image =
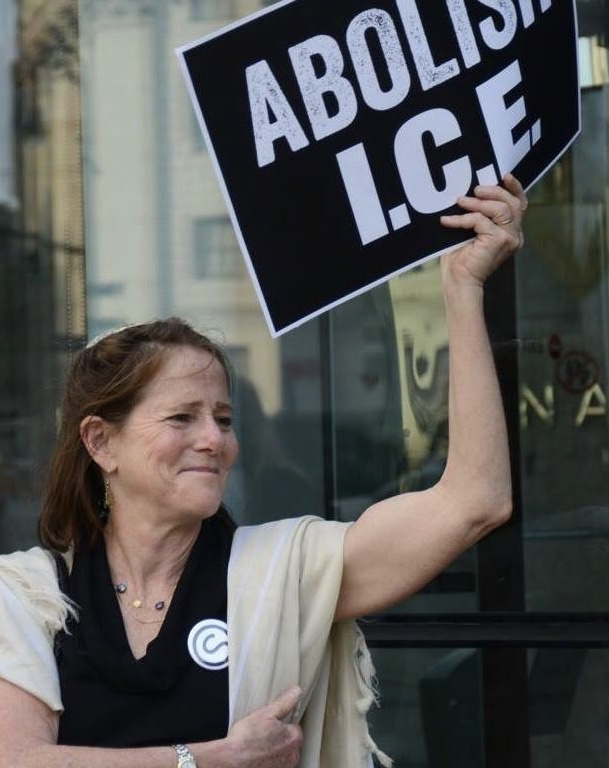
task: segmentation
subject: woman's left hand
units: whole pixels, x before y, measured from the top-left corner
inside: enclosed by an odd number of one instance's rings
[[[443,272],[449,270],[452,278],[462,282],[481,286],[492,273],[506,258],[523,245],[522,218],[528,204],[526,195],[520,183],[511,173],[503,178],[503,186],[479,186],[474,189],[474,196],[465,196],[458,199],[458,205],[468,213],[442,216],[441,223],[446,227],[472,230],[477,237],[442,257]]]

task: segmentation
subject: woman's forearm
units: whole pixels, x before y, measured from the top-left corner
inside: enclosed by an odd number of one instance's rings
[[[511,509],[511,480],[509,450],[503,403],[483,312],[483,286],[462,280],[452,272],[449,261],[443,265],[443,282],[449,338],[450,371],[449,378],[449,447],[446,467],[442,482],[449,494],[462,500],[474,522],[487,529],[506,521]]]
[[[14,753],[10,748],[0,758],[0,768],[79,768],[83,766],[90,768],[176,768],[178,757],[173,747],[154,747],[119,749],[80,747],[46,744],[29,748],[22,748]],[[223,741],[215,741],[190,746],[199,768],[234,768],[237,764],[228,762],[228,752]]]

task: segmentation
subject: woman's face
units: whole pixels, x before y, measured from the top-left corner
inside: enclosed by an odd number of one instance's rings
[[[238,445],[232,426],[232,413],[225,371],[220,363],[207,352],[189,347],[170,349],[160,370],[145,389],[142,398],[119,429],[111,434],[108,443],[116,470],[109,475],[116,511],[124,509],[127,514],[139,511],[149,519],[153,513],[156,519],[173,522],[192,517],[202,519],[213,515],[220,505],[228,474],[237,457]]]

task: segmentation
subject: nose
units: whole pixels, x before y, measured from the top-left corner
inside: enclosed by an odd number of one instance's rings
[[[195,449],[202,451],[218,452],[223,442],[224,438],[223,432],[213,416],[209,415],[201,419],[196,431],[195,440]]]

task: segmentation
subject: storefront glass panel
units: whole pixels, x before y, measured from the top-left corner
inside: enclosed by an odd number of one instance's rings
[[[605,68],[588,74],[598,80],[582,90],[583,130],[573,149],[533,191],[527,234],[527,246],[518,262],[519,363],[521,386],[521,469],[523,506],[525,517],[524,547],[527,609],[538,611],[609,611],[609,584],[606,576],[609,565],[609,440],[606,398],[609,355],[608,320],[607,180],[609,176],[607,52],[594,37],[585,42],[592,47],[595,58],[603,57]]]
[[[510,717],[501,689],[484,693],[484,659],[497,651],[467,648],[447,649],[375,649],[374,655],[383,696],[381,709],[372,709],[372,737],[395,759],[395,768],[491,768],[497,763],[487,760],[485,716],[495,707],[505,718],[509,729]],[[525,756],[516,738],[504,745],[505,766],[529,765],[533,768],[604,768],[609,760],[609,738],[607,734],[607,692],[609,688],[609,654],[604,650],[542,648],[526,651],[527,673],[527,696],[522,705],[531,728]],[[519,649],[506,653],[521,655]]]

